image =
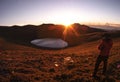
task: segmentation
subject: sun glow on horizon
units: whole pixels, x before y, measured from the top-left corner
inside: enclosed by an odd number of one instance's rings
[[[81,17],[81,21],[79,18],[77,14],[77,11],[73,10],[71,10],[67,9],[67,11],[63,10],[60,10],[53,12],[50,14],[49,15],[48,20],[47,18],[46,22],[52,21],[50,22],[57,24],[61,24],[67,27],[72,24],[75,23],[81,22],[82,18]]]
[[[12,0],[2,0],[0,3],[1,14],[0,17],[0,26],[4,26],[21,25],[31,24],[38,25],[44,23],[62,24],[66,26],[67,26],[70,24],[76,23],[85,24],[96,24],[100,25],[105,23],[118,24],[119,26],[120,22],[120,18],[119,15],[120,11],[119,10],[120,6],[119,4],[120,0],[35,0],[18,0],[20,1]],[[7,14],[8,13],[10,14]]]
[[[67,21],[63,23],[62,24],[67,28],[73,24],[73,22],[69,22]]]

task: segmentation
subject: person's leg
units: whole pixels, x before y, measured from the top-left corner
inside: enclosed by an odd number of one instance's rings
[[[94,71],[93,74],[93,76],[96,76],[98,69],[99,66],[102,60],[100,54],[97,58]]]
[[[108,57],[104,57],[103,64],[104,62],[103,69],[103,74],[106,74],[107,66]]]

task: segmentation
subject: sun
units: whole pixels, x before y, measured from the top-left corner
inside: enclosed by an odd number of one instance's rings
[[[61,23],[62,24],[67,28],[73,24],[75,22],[71,21],[68,17],[68,19],[63,19]]]
[[[50,22],[51,21],[57,24],[61,24],[67,27],[68,26],[74,23],[75,21],[76,23],[76,16],[73,15],[74,10],[73,12],[71,11],[67,11],[61,10],[63,11],[57,11],[57,12],[52,14],[50,18],[51,18]]]
[[[74,11],[69,10],[71,11],[67,10],[63,10],[61,11],[57,11],[50,16],[51,20],[49,20],[56,24],[60,24],[65,26],[66,27],[70,26],[70,25],[75,23],[79,21],[78,19],[78,15],[77,17],[75,13],[74,12]]]
[[[67,27],[74,23],[74,19],[73,21],[72,17],[63,17],[63,19],[61,19],[61,23],[65,26]]]
[[[67,22],[62,24],[67,28],[70,26],[71,26],[72,23]]]

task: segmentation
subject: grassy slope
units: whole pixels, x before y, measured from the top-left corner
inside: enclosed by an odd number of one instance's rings
[[[107,77],[101,76],[101,78],[99,81],[91,78],[91,75],[93,71],[96,58],[99,52],[97,49],[97,45],[99,44],[99,41],[95,41],[86,43],[87,44],[82,44],[78,46],[68,48],[59,50],[47,50],[37,49],[26,46],[16,44],[8,42],[2,39],[0,41],[2,42],[1,47],[3,50],[0,55],[0,76],[1,82],[17,82],[18,79],[21,82],[105,82],[105,80],[109,82],[119,82],[120,80],[120,68],[116,68],[119,63],[120,65],[120,49],[120,38],[116,39],[114,39],[114,45],[112,49],[110,58],[109,59],[108,74],[110,75]],[[70,63],[64,61],[65,56],[66,57],[71,57],[74,62]],[[99,69],[98,75],[101,75],[102,68],[102,64],[101,64]],[[59,66],[57,68],[55,65],[56,62]]]

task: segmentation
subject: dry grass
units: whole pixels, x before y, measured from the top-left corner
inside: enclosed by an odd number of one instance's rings
[[[47,50],[39,49],[28,47],[21,45],[16,44],[7,42],[2,40],[0,40],[4,42],[3,48],[0,55],[0,82],[120,82],[120,68],[116,68],[118,67],[116,66],[120,64],[120,43],[120,38],[114,40],[114,44],[113,48],[111,52],[111,55],[109,59],[108,72],[109,76],[106,77],[101,75],[102,68],[102,63],[100,66],[99,70],[98,75],[100,75],[100,80],[96,80],[91,77],[91,75],[93,71],[96,58],[99,52],[97,49],[97,45],[99,44],[99,41],[95,41],[86,43],[87,44],[82,44],[78,46],[68,48],[59,50]],[[71,57],[71,59],[75,62],[65,62],[64,58],[66,58],[67,57]],[[54,66],[57,64],[59,66]]]

